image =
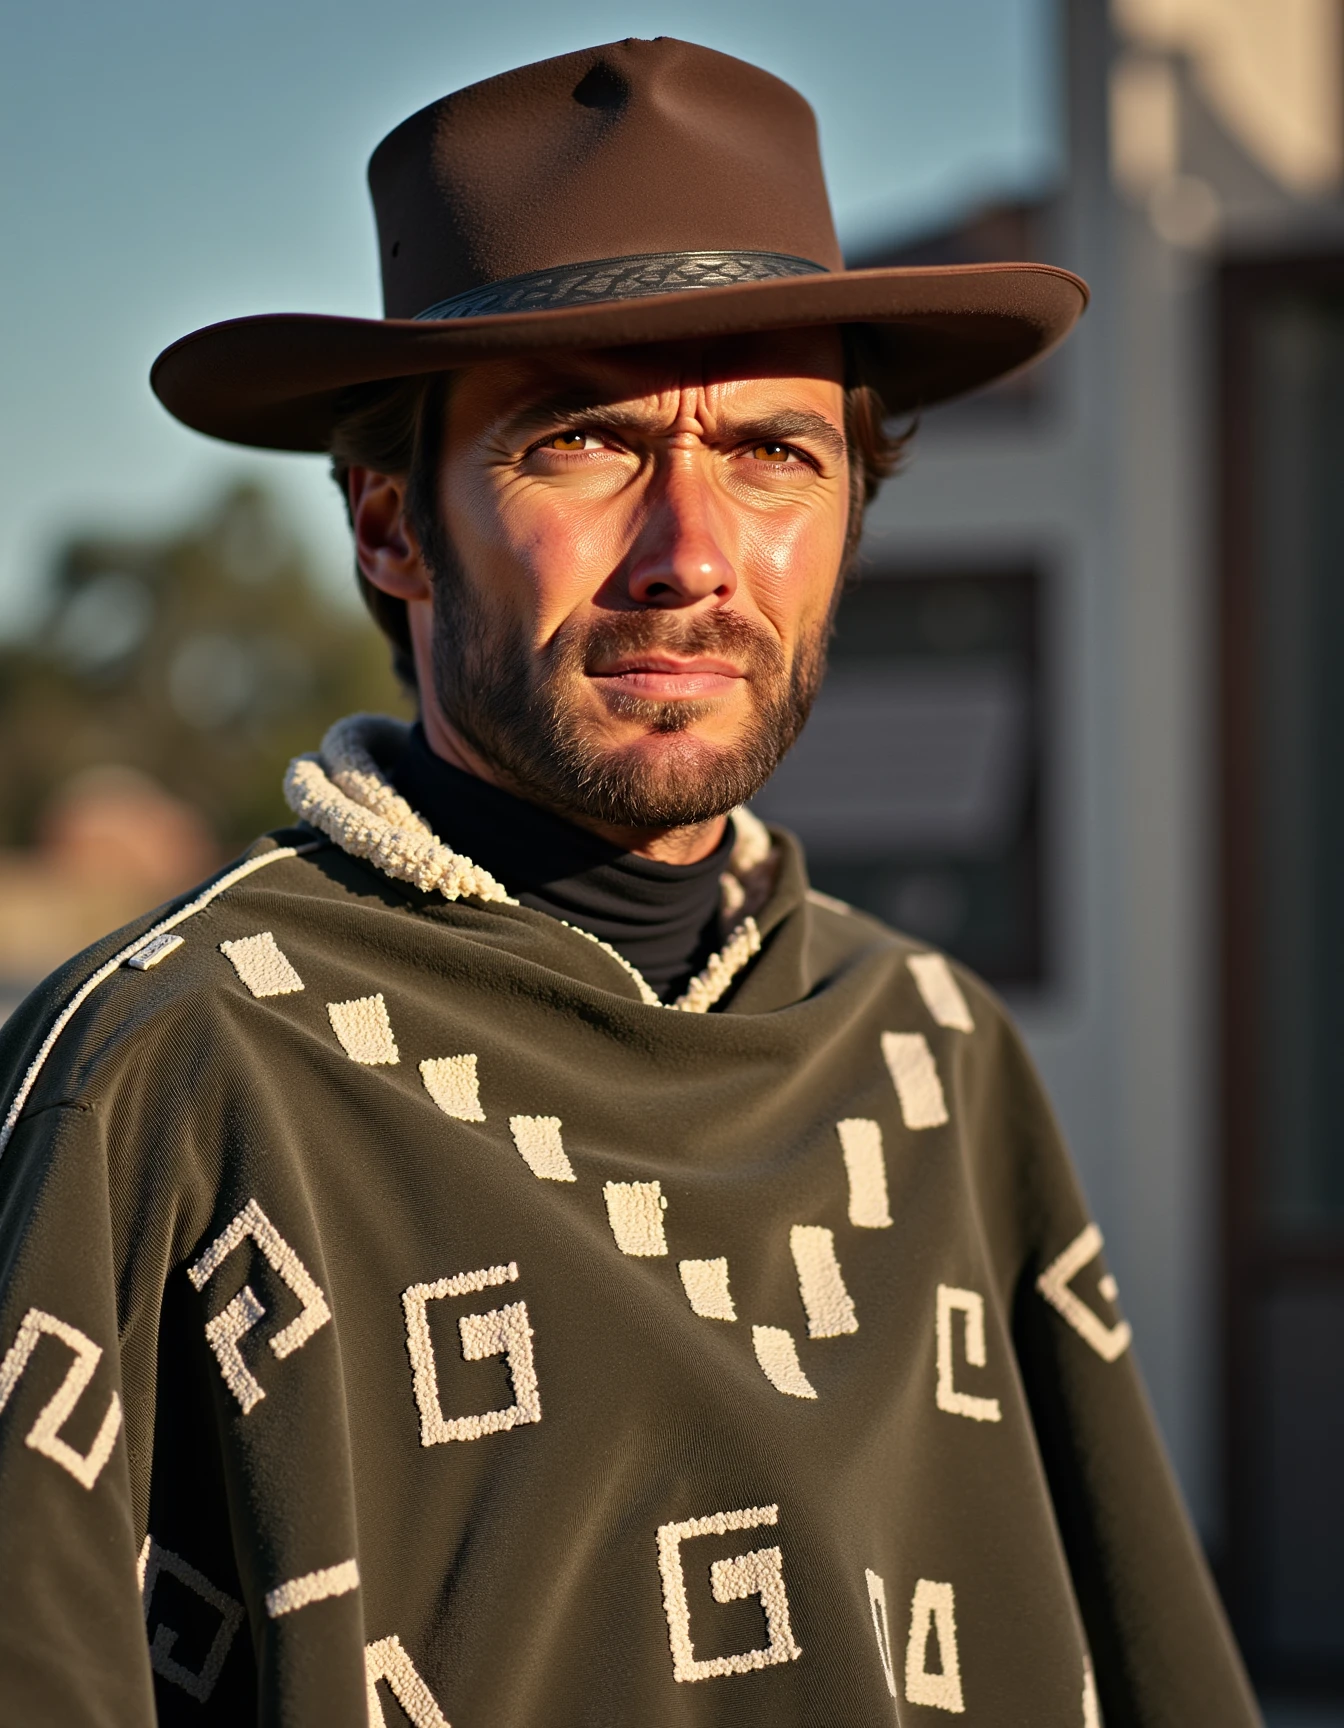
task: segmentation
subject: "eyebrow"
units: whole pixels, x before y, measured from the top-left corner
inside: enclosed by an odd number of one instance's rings
[[[618,433],[628,431],[657,432],[664,422],[639,410],[594,400],[577,391],[560,392],[525,406],[506,421],[504,429],[509,437],[526,437],[560,420]],[[724,441],[740,444],[754,442],[779,442],[801,438],[811,439],[837,465],[847,457],[847,441],[832,421],[821,413],[803,409],[783,408],[738,419],[726,418],[721,429]]]

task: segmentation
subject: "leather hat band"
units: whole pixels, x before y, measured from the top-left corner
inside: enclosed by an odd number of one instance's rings
[[[732,286],[746,282],[828,273],[825,266],[807,259],[780,253],[752,251],[687,251],[618,257],[566,265],[510,277],[448,297],[415,315],[418,321],[438,321],[563,308],[595,302],[616,301],[698,289]]]

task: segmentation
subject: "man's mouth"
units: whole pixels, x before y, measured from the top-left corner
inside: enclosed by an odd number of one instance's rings
[[[587,673],[600,687],[657,700],[706,699],[726,694],[745,677],[744,671],[730,662],[714,656],[679,657],[656,652],[624,656],[600,665]]]

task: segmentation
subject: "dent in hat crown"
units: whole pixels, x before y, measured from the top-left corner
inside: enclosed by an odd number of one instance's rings
[[[505,279],[596,261],[681,253],[774,253],[832,271],[844,268],[823,179],[814,113],[799,92],[769,73],[734,58],[669,37],[630,39],[524,66],[453,93],[419,111],[386,136],[369,161],[369,182],[377,220],[386,317],[415,318],[448,299]]]

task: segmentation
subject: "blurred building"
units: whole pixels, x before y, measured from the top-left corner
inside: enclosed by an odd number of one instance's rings
[[[810,839],[818,881],[951,948],[996,981],[1018,1011],[1051,1087],[1106,1238],[1165,1434],[1261,1682],[1344,1702],[1344,1031],[1344,205],[1344,15],[1336,0],[1118,0],[1066,4],[1067,182],[1040,204],[986,211],[949,232],[871,252],[853,263],[1045,258],[1086,275],[1095,300],[1073,342],[1036,374],[924,418],[908,474],[890,484],[871,514],[863,582],[842,604],[833,672],[810,730],[761,803]]]
[[[864,578],[843,600],[831,674],[810,728],[757,805],[808,840],[816,882],[965,957],[1010,998],[1045,1072],[1105,1236],[1164,1432],[1257,1673],[1265,1683],[1344,1701],[1344,1306],[1344,895],[1344,200],[1344,37],[1339,0],[1112,0],[1061,0],[1069,143],[1066,181],[1040,202],[982,211],[949,231],[871,251],[855,264],[1041,258],[1075,268],[1092,283],[1094,304],[1066,350],[1028,377],[924,417],[911,465],[871,510]],[[0,796],[0,870],[0,970],[15,988],[130,914],[196,874],[209,838],[142,780],[87,777],[39,824],[37,792],[99,762],[130,763],[203,808],[226,841],[279,819],[278,765],[345,708],[394,702],[374,636],[313,600],[246,497],[192,531],[141,546],[88,537],[68,548],[47,635],[0,680],[0,734],[52,741],[23,786]],[[158,822],[149,878],[136,845]]]
[[[343,605],[317,583],[299,545],[258,488],[235,486],[193,519],[152,534],[77,532],[59,548],[47,573],[44,611],[29,638],[0,645],[0,825],[0,1020],[44,976],[77,951],[200,879],[258,833],[289,820],[280,787],[286,762],[317,743],[332,717],[362,708],[405,710],[388,669],[387,650],[354,603]]]
[[[0,850],[0,1020],[6,1017],[36,983],[79,950],[200,880],[223,861],[220,849],[197,808],[171,796],[145,774],[122,766],[85,770],[60,786],[45,808],[33,845]]]

